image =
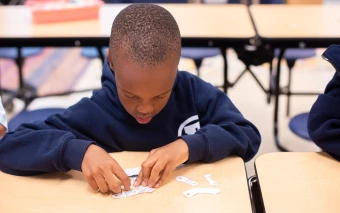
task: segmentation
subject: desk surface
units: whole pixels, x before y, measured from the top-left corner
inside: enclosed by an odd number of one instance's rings
[[[250,8],[251,14],[253,18],[259,35],[266,38],[329,38],[340,37],[340,5],[267,5],[252,5]]]
[[[340,162],[338,162],[325,153],[296,153],[289,152],[285,153],[275,153],[265,154],[257,158],[255,162],[255,166],[257,175],[261,189],[266,213],[297,213],[299,212],[318,213],[322,212],[333,213],[339,212],[340,206]]]
[[[97,20],[89,20],[48,24],[32,24],[30,10],[24,6],[0,6],[0,39],[15,39],[24,38],[28,39],[51,38],[59,39],[72,38],[87,38],[92,39],[105,38],[109,38],[112,23],[117,14],[128,5],[114,4],[109,5],[104,5],[100,10],[100,18]],[[190,4],[168,4],[162,6],[169,10],[178,22],[181,33],[183,39],[226,39],[230,38],[239,39],[248,39],[255,36],[255,32],[246,5],[212,5]]]
[[[50,174],[32,177],[21,177],[8,175],[0,172],[0,205],[1,213],[18,212],[25,212],[29,213],[34,212],[82,212],[84,213],[91,212],[95,213],[100,212],[153,212],[157,213],[164,212],[192,212],[196,213],[203,212],[226,212],[251,213],[251,207],[244,164],[241,158],[237,157],[231,157],[212,164],[198,164],[180,168],[172,173],[167,184],[150,194],[149,193],[121,199],[114,199],[108,194],[104,195],[92,191],[87,184],[80,172],[74,171],[58,174]],[[197,181],[200,187],[211,187],[204,178],[203,175],[212,173],[212,178],[219,184],[218,187],[221,191],[218,195],[212,195],[200,194],[188,199],[181,193],[194,187],[174,180],[177,175],[183,175]],[[138,167],[144,161],[148,154],[146,153],[135,153],[124,152],[111,154],[120,164],[124,168]]]

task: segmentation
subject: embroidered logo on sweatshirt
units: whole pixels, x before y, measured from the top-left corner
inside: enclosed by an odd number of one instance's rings
[[[194,116],[190,117],[183,122],[179,127],[178,132],[178,136],[181,136],[185,134],[187,135],[191,135],[193,134],[200,129],[200,126],[198,114]]]

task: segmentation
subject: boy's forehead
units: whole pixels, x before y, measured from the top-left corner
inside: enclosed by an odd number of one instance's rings
[[[177,71],[177,66],[170,66],[166,63],[153,66],[143,66],[133,63],[127,63],[121,66],[115,67],[117,85],[126,91],[127,91],[136,95],[141,96],[145,96],[145,94],[152,95],[156,96],[168,91],[172,88],[174,83]]]

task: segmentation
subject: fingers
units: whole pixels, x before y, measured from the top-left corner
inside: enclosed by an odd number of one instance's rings
[[[124,185],[124,189],[126,190],[130,190],[131,184],[130,179],[125,172],[120,166],[117,162],[115,162],[112,168],[112,170],[115,175],[122,183]]]
[[[147,185],[147,179],[143,179],[143,173],[143,171],[145,176],[146,174],[147,178],[150,171],[150,168],[147,168],[147,164],[151,164],[148,162],[150,162],[150,158],[152,158],[152,155],[157,151],[155,150],[151,150],[149,154],[147,159],[143,162],[141,170],[136,179],[134,183],[134,186],[138,186],[142,184],[144,187],[145,186]],[[145,181],[144,185],[142,183],[143,180],[145,180],[146,182]]]
[[[109,190],[109,188],[103,176],[99,175],[95,176],[94,178],[98,186],[100,191],[103,193],[107,193]]]
[[[154,187],[159,178],[161,173],[165,167],[167,162],[166,161],[158,160],[156,164],[152,167],[150,176],[148,180],[148,186],[150,187]]]
[[[104,193],[109,192],[107,191],[111,190],[116,193],[121,192],[121,184],[117,181],[116,176],[122,182],[126,190],[130,190],[130,180],[124,171],[120,166],[106,151],[99,147],[94,145],[90,145],[87,150],[83,159],[81,167],[83,175],[90,186],[93,190],[99,190]]]
[[[143,162],[141,172],[142,172],[142,176],[141,180],[142,182],[142,186],[146,186],[148,185],[148,181],[151,174],[151,171],[153,167],[157,161],[157,158],[154,158],[154,155],[151,155],[147,160]]]
[[[164,169],[162,174],[161,175],[161,176],[157,182],[155,186],[155,188],[158,188],[164,184],[166,180],[169,176],[172,171],[173,171],[174,167],[169,165],[166,165],[165,169]]]
[[[142,180],[142,170],[141,170],[136,179],[134,183],[134,186],[139,186],[141,184]]]
[[[98,191],[99,188],[96,182],[93,178],[90,177],[90,178],[85,177],[86,180],[89,185],[94,191]]]
[[[120,184],[116,181],[113,175],[110,171],[109,171],[104,174],[104,178],[106,182],[109,187],[109,189],[115,193],[119,193],[121,192],[121,188]]]

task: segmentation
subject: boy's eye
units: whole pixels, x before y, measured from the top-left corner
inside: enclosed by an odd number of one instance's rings
[[[158,96],[154,98],[157,100],[164,99],[166,97],[164,96]]]
[[[124,94],[125,96],[129,98],[134,99],[138,98],[138,97],[134,95]]]

